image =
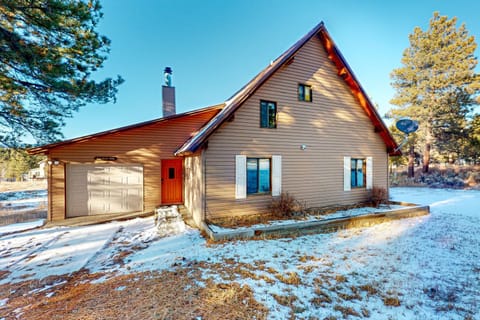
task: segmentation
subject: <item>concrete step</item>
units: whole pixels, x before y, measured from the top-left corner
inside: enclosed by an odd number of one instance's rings
[[[185,223],[189,226],[193,228],[197,228],[197,227],[193,219],[192,215],[187,208],[183,205],[178,205],[178,210],[182,216],[183,219]]]

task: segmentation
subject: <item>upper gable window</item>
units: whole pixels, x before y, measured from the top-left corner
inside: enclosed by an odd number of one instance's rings
[[[263,128],[276,128],[277,125],[276,120],[276,115],[277,111],[276,104],[275,102],[267,101],[262,101],[264,100],[260,101],[260,127]]]
[[[303,84],[299,84],[298,87],[298,100],[301,101],[312,102],[312,90],[311,86]]]

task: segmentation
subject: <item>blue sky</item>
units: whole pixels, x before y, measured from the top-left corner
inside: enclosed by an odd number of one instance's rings
[[[190,1],[184,0],[102,0],[104,17],[99,26],[99,32],[110,38],[112,42],[110,55],[103,68],[94,76],[99,79],[120,74],[126,81],[120,86],[116,104],[96,105],[87,105],[66,122],[63,132],[67,139],[161,117],[161,86],[163,82],[163,70],[167,65],[173,68],[173,84],[176,88],[177,112],[183,112],[223,102],[322,20],[326,27],[368,94],[380,107],[381,115],[390,109],[389,101],[394,93],[390,85],[390,72],[399,66],[403,50],[409,46],[408,36],[416,26],[426,29],[434,11],[449,17],[457,16],[459,24],[465,23],[470,33],[480,42],[480,27],[479,23],[480,1],[450,0],[361,1],[345,0],[341,1],[241,0]]]

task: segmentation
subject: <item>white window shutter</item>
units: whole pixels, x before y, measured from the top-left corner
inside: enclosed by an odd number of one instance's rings
[[[278,155],[272,155],[272,196],[278,196],[281,194],[282,174],[282,157]]]
[[[247,190],[246,175],[246,156],[244,155],[236,155],[236,161],[235,168],[236,172],[235,193],[235,198],[238,199],[245,199],[246,197]]]
[[[344,191],[350,191],[351,189],[351,157],[344,157]]]
[[[373,158],[371,157],[367,157],[366,160],[366,188],[367,190],[371,190],[373,187]]]

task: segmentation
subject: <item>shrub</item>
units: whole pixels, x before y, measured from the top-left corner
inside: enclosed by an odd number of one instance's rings
[[[283,191],[279,197],[273,199],[270,208],[273,216],[281,218],[284,217],[290,217],[294,216],[298,214],[303,214],[305,210],[306,205],[301,203],[297,200],[291,195],[287,192],[283,194]]]
[[[388,192],[386,188],[380,187],[376,187],[374,186],[371,191],[370,199],[374,206],[377,207],[381,204],[389,202],[388,201]]]

